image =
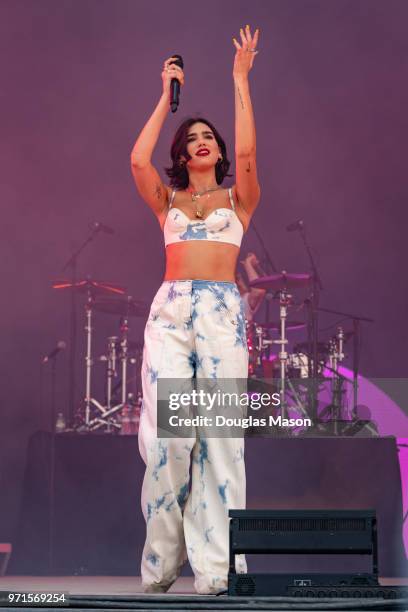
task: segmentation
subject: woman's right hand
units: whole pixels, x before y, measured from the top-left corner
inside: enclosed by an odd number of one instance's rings
[[[169,57],[164,63],[162,74],[163,88],[163,93],[170,99],[170,88],[171,81],[174,77],[179,81],[181,85],[184,85],[184,73],[182,69],[173,63],[177,58],[173,57]]]

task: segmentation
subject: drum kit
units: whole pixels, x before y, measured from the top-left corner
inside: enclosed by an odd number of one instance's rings
[[[353,316],[353,330],[345,332],[342,326],[338,326],[334,335],[324,342],[318,339],[316,331],[315,311],[310,293],[313,289],[313,274],[290,274],[284,271],[267,276],[261,276],[251,282],[251,286],[266,291],[267,314],[266,321],[262,323],[252,321],[247,323],[247,336],[249,359],[248,379],[269,381],[280,394],[280,415],[285,419],[294,407],[298,413],[319,421],[323,418],[335,422],[342,418],[344,383],[349,382],[355,385],[355,403],[357,400],[358,354],[359,340],[355,337],[354,380],[350,381],[341,374],[339,369],[345,357],[345,343],[358,333],[358,323],[363,319]],[[148,304],[127,295],[123,287],[113,283],[88,278],[76,282],[65,280],[55,281],[52,286],[56,290],[74,293],[85,297],[84,311],[86,343],[85,358],[85,395],[83,404],[75,413],[74,430],[80,432],[137,433],[142,397],[140,378],[143,344],[129,340],[130,318],[135,317],[146,317],[148,313]],[[95,312],[104,313],[118,318],[118,334],[108,336],[106,341],[107,353],[100,356],[98,361],[106,366],[104,376],[105,397],[101,402],[93,396],[95,362],[93,354]],[[331,387],[331,402],[321,413],[318,409],[318,394],[320,385],[328,381]],[[293,332],[307,329],[307,340],[294,345],[292,352],[288,350],[289,337]],[[269,320],[269,305],[275,299],[279,309],[279,320]],[[293,308],[298,312],[305,308],[308,313],[306,322],[289,317]],[[300,290],[310,291],[306,298],[295,298],[294,294]],[[332,310],[336,314],[347,315]]]
[[[142,345],[129,340],[130,317],[146,317],[149,309],[146,303],[127,296],[124,287],[108,282],[92,280],[88,278],[74,283],[70,281],[56,281],[52,284],[54,289],[85,295],[85,322],[86,344],[85,367],[85,391],[84,406],[76,414],[74,427],[75,431],[103,431],[109,433],[115,431],[123,433],[136,433],[142,395],[139,375],[142,357]],[[106,364],[105,383],[105,398],[103,402],[96,399],[92,394],[95,362],[93,358],[94,318],[94,311],[113,315],[119,318],[119,334],[107,338],[107,353],[100,356],[99,361]],[[133,365],[135,374],[129,378],[129,369]],[[133,391],[129,391],[131,382],[135,383]],[[132,416],[135,423],[133,428],[128,425],[132,420]]]
[[[279,310],[279,321],[269,321],[269,308],[267,308],[267,320],[263,323],[247,322],[247,333],[249,357],[249,379],[268,381],[280,393],[280,413],[283,418],[287,418],[290,411],[309,417],[316,423],[330,423],[331,431],[337,434],[336,423],[340,423],[344,417],[345,382],[351,384],[355,387],[354,403],[357,404],[359,348],[359,321],[368,319],[316,307],[312,294],[316,289],[312,274],[290,274],[284,271],[267,276],[261,276],[249,283],[251,287],[265,290],[267,302],[274,300],[278,302]],[[340,324],[331,337],[324,341],[318,338],[316,310],[324,310],[330,313],[340,315],[353,321],[353,329],[346,332]],[[353,380],[347,378],[339,371],[345,358],[345,343],[355,336],[354,349],[354,375]],[[289,336],[293,332],[307,329],[307,341],[294,343],[292,352],[288,351]],[[323,384],[330,387],[330,402],[322,410],[319,405],[319,392]],[[289,316],[292,309],[298,311],[304,307],[308,314],[306,322],[292,320]],[[306,298],[295,298],[294,294],[299,290],[309,291]],[[277,351],[273,351],[273,346],[277,346]]]

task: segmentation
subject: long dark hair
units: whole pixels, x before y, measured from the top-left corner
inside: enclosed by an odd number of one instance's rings
[[[215,171],[217,184],[221,184],[226,176],[233,176],[228,174],[230,162],[227,158],[226,146],[224,141],[212,123],[206,119],[201,117],[190,117],[182,122],[175,134],[172,144],[170,153],[173,165],[165,170],[170,179],[170,185],[176,189],[187,189],[189,182],[189,178],[186,166],[186,162],[179,162],[183,156],[187,161],[192,158],[187,152],[187,140],[189,128],[196,123],[200,122],[206,124],[212,131],[222,154],[222,160],[218,161],[215,167]]]

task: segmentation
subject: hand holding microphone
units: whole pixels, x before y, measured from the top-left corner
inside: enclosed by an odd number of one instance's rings
[[[172,112],[176,112],[179,102],[180,87],[184,85],[183,58],[179,55],[174,55],[165,61],[162,73],[163,91],[169,98],[169,102]]]

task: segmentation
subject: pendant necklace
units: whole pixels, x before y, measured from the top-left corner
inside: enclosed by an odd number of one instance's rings
[[[196,203],[196,211],[195,215],[197,218],[202,219],[203,215],[203,211],[198,202],[203,195],[207,194],[207,200],[210,196],[210,193],[218,190],[222,188],[220,187],[216,187],[218,188],[212,188],[199,192],[190,192],[192,201]]]

